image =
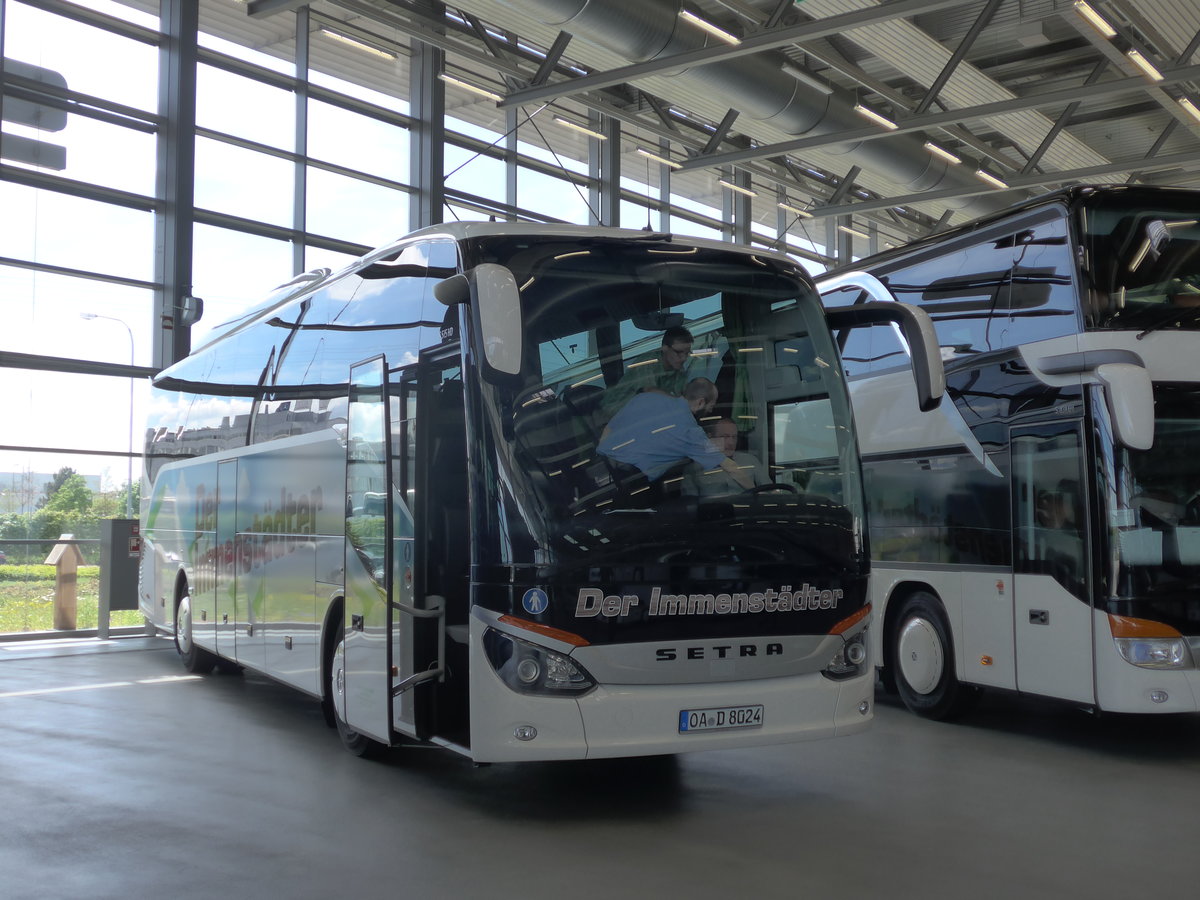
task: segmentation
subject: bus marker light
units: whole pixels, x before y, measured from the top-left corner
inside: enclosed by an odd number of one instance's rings
[[[834,625],[830,630],[828,634],[842,634],[850,629],[856,624],[870,616],[872,608],[870,603],[868,603],[858,611]]]
[[[859,703],[858,710],[861,715],[867,715],[870,710],[870,704],[868,700],[864,700]]]
[[[1165,703],[1168,699],[1168,694],[1164,691],[1155,690],[1151,692],[1150,697],[1151,701],[1157,703]]]
[[[523,725],[515,727],[514,736],[517,740],[525,742],[534,740],[537,736],[537,730],[535,726],[529,725]]]
[[[1133,637],[1168,639],[1182,637],[1181,633],[1176,629],[1163,623],[1144,619],[1109,614],[1110,629],[1114,638],[1135,638]]]
[[[543,636],[579,647],[590,645],[588,640],[574,633],[548,626],[509,615],[500,616],[499,621],[509,625],[524,629]]]
[[[993,665],[993,658],[989,656],[985,655],[980,658],[980,664],[984,666],[989,666]]]

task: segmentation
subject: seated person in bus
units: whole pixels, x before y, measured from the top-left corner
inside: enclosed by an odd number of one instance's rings
[[[673,326],[664,332],[658,357],[647,357],[629,364],[620,380],[613,386],[607,389],[600,403],[600,412],[603,419],[611,419],[626,403],[631,397],[645,390],[652,389],[677,397],[682,395],[687,381],[686,367],[692,350],[694,339],[690,331],[682,326]]]
[[[706,424],[704,429],[709,438],[739,470],[746,474],[755,487],[772,484],[765,465],[751,453],[736,450],[739,436],[736,424],[730,418],[720,418]],[[684,493],[704,497],[724,496],[741,492],[744,488],[722,467],[705,468],[698,464],[692,464],[686,475],[683,488]]]
[[[1044,528],[1057,529],[1077,529],[1073,486],[1073,482],[1061,480],[1056,491],[1043,490],[1038,493],[1036,501],[1036,511],[1038,523]]]
[[[644,390],[632,396],[606,426],[597,448],[600,454],[620,465],[635,467],[653,483],[674,466],[690,459],[706,469],[722,468],[742,490],[754,486],[752,478],[708,438],[694,417],[711,410],[717,399],[717,387],[708,379],[696,378],[685,385],[682,398],[654,389]]]

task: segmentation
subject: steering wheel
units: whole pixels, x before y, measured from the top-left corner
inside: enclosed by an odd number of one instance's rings
[[[772,483],[768,484],[755,486],[747,490],[746,493],[755,495],[763,493],[780,492],[787,492],[795,494],[799,494],[800,490],[796,485],[785,483]]]

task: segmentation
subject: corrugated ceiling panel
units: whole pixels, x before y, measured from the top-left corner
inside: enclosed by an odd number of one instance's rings
[[[1193,35],[1200,31],[1200,4],[1194,0],[1134,0],[1132,7],[1142,16],[1154,23],[1159,32],[1172,45],[1170,49],[1177,55],[1183,51]]]
[[[671,105],[714,122],[720,122],[729,108],[709,91],[688,85],[684,80],[659,75],[639,80],[637,86],[668,101]],[[543,47],[551,46],[559,30],[539,23],[520,9],[520,4],[512,4],[499,0],[459,0],[454,5],[489,22],[503,22],[505,27]],[[585,34],[573,37],[566,56],[602,71],[626,66],[630,62],[587,40]],[[837,174],[847,172],[854,164],[841,153],[830,150],[808,150],[797,155],[809,165]],[[750,131],[758,142],[767,143],[783,142],[796,137],[764,121],[751,121],[744,114],[734,125],[735,131]],[[863,187],[884,196],[907,192],[902,187],[872,171],[863,170],[855,180]],[[719,197],[719,190],[715,188],[717,173],[711,172],[709,176],[714,186],[714,196]],[[941,216],[942,207],[929,211],[933,216]]]
[[[847,32],[846,37],[879,56],[927,87],[933,83],[952,56],[952,50],[944,47],[908,21],[897,19]],[[951,109],[1013,99],[1015,95],[968,63],[962,62],[938,96]],[[985,119],[990,126],[1012,138],[1028,153],[1032,153],[1052,126],[1052,121],[1040,112],[1029,110]],[[1055,169],[1064,169],[1103,164],[1109,161],[1069,134],[1062,133],[1043,157],[1043,165]],[[858,9],[880,5],[876,0],[805,0],[805,12],[821,18]]]

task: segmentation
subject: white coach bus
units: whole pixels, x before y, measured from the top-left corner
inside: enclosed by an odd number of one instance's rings
[[[895,380],[908,377],[904,342],[889,328],[862,329],[839,337],[862,444],[871,533],[875,655],[885,680],[916,713],[941,719],[964,711],[982,688],[999,688],[1064,700],[1088,709],[1132,714],[1200,711],[1200,290],[1200,194],[1181,190],[1125,187],[1080,187],[1048,195],[957,229],[854,263],[854,271],[831,272],[817,283],[829,308],[895,299],[924,309],[932,318],[945,364],[947,399],[934,413],[913,415],[894,402]]]
[[[865,655],[868,559],[859,461],[848,401],[829,326],[810,278],[786,256],[668,235],[582,227],[465,223],[424,229],[333,273],[303,275],[155,379],[146,453],[141,609],[176,642],[186,668],[201,673],[222,662],[262,672],[320,699],[348,749],[361,754],[411,740],[442,745],[479,762],[624,756],[767,744],[852,733],[868,726],[874,673]],[[656,366],[663,332],[683,324],[694,339],[687,373],[711,378],[719,398],[711,414],[736,421],[744,448],[770,467],[771,484],[720,497],[688,493],[686,465],[651,479],[598,453],[604,393],[638,362]],[[840,314],[846,322],[898,318],[930,351],[915,369],[922,406],[938,402],[941,369],[927,319],[894,303]]]

